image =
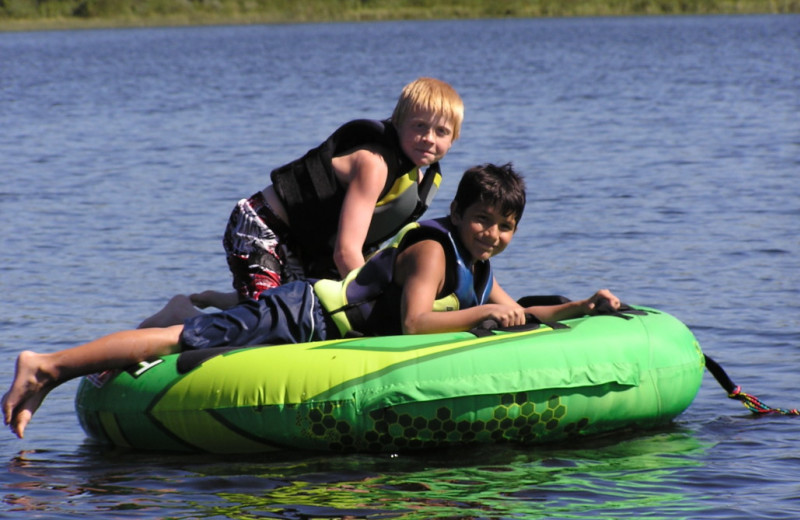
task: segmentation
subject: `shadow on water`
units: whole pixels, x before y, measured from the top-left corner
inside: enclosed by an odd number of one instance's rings
[[[11,482],[3,499],[9,510],[45,513],[48,518],[91,513],[140,517],[249,518],[309,519],[316,518],[554,518],[591,517],[599,511],[613,509],[618,518],[635,517],[656,510],[670,517],[699,515],[708,504],[681,485],[698,465],[708,446],[677,424],[657,430],[588,439],[577,444],[527,447],[506,445],[473,447],[412,454],[362,455],[335,455],[285,452],[247,456],[182,455],[108,450],[86,442],[72,454],[42,450],[22,452],[6,465]]]

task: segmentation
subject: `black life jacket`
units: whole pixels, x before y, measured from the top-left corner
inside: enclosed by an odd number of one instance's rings
[[[417,219],[423,214],[438,190],[441,178],[438,162],[429,166],[420,184],[419,169],[402,151],[396,129],[389,121],[355,120],[340,127],[321,145],[309,151],[302,157],[272,171],[271,176],[272,183],[288,214],[291,230],[290,248],[300,257],[308,278],[327,278],[338,275],[333,259],[333,252],[346,187],[339,183],[332,166],[332,158],[357,148],[377,143],[388,167],[387,180],[373,214],[363,251],[365,256],[376,249],[381,243],[396,234],[404,225]]]

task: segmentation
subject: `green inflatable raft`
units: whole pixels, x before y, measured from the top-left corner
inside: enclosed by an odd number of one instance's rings
[[[109,444],[133,449],[241,453],[291,449],[348,452],[392,452],[476,443],[543,443],[631,428],[646,428],[669,422],[690,405],[701,384],[705,359],[694,336],[684,324],[665,312],[634,306],[614,315],[602,315],[514,329],[384,337],[367,337],[300,344],[189,352],[160,358],[122,371],[94,375],[81,380],[75,404],[81,425],[91,438]]]

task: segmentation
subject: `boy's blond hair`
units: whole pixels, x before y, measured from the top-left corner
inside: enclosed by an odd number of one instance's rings
[[[453,142],[459,137],[464,113],[464,107],[462,99],[453,87],[444,81],[426,77],[421,77],[405,86],[401,93],[391,118],[392,123],[396,126],[400,126],[412,111],[419,110],[429,111],[448,119],[453,126]]]

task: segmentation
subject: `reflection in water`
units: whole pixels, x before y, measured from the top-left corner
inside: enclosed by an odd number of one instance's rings
[[[78,511],[134,511],[138,514],[203,517],[264,517],[290,519],[327,518],[456,518],[491,518],[543,516],[564,518],[588,516],[596,509],[615,510],[620,517],[638,517],[656,505],[661,512],[699,515],[706,506],[701,497],[688,494],[683,484],[707,448],[691,433],[672,427],[658,431],[588,440],[577,447],[561,446],[542,447],[486,446],[412,455],[374,456],[369,455],[335,456],[291,453],[235,458],[226,457],[146,454],[117,451],[100,452],[91,444],[72,456],[59,455],[57,461],[46,451],[23,452],[9,462],[7,471],[15,477],[3,500],[11,509],[66,514]]]

